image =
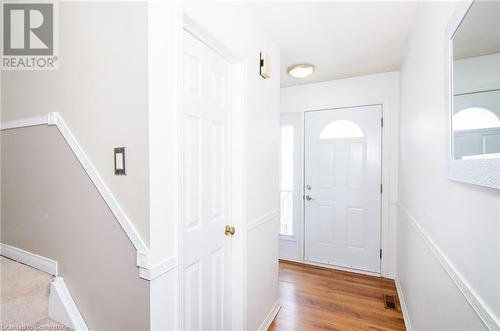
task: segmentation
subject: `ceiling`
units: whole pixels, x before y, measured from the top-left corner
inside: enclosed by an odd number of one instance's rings
[[[265,28],[281,48],[281,83],[282,87],[397,70],[404,54],[407,39],[410,33],[417,11],[418,3],[413,1],[389,2],[376,2],[322,1],[261,1],[252,3]],[[313,63],[317,69],[309,78],[297,79],[289,76],[286,71],[289,66],[298,63]]]

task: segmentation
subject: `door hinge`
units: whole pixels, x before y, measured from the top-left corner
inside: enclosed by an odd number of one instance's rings
[[[383,127],[384,121],[383,122],[383,117],[381,117],[381,127]]]
[[[380,259],[382,259],[382,249],[380,249]]]
[[[383,184],[381,184],[380,187],[380,192],[382,195],[383,191]]]

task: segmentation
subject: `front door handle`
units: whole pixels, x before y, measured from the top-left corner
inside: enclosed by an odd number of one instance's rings
[[[314,200],[314,198],[310,197],[312,196],[306,195],[305,199],[308,201]]]
[[[226,236],[231,235],[231,236],[234,235],[235,231],[235,228],[232,226],[226,225],[225,228],[225,234]]]

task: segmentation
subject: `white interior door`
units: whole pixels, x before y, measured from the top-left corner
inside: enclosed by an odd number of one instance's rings
[[[380,231],[381,209],[381,105],[305,112],[305,260],[371,272],[380,273]]]
[[[231,235],[225,235],[225,225],[229,224],[230,171],[229,166],[229,147],[228,143],[230,119],[229,91],[230,67],[226,60],[188,32],[184,30],[183,79],[183,227],[183,308],[184,329],[189,330],[228,330],[231,325]]]

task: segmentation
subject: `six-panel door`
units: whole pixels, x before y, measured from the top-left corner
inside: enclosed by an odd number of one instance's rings
[[[182,159],[183,185],[182,207],[183,221],[183,260],[182,265],[183,309],[184,329],[189,330],[225,330],[230,328],[231,318],[231,292],[230,262],[231,258],[231,238],[223,233],[225,225],[230,224],[229,215],[230,174],[228,148],[230,106],[229,101],[229,91],[230,67],[227,61],[188,32],[184,30],[183,79],[183,155]]]
[[[305,199],[305,259],[309,261],[362,270],[376,273],[380,273],[380,231],[381,209],[381,105],[305,112],[305,183],[304,187]]]

